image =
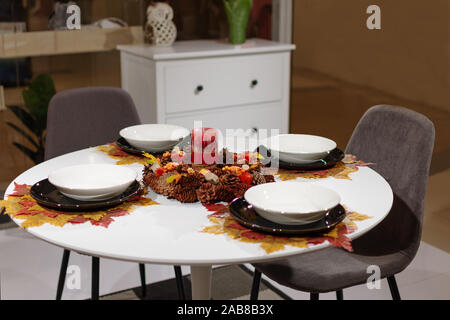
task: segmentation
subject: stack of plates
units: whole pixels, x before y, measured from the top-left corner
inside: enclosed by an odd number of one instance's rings
[[[339,194],[332,190],[324,187],[307,182],[285,181],[287,182],[277,182],[258,185],[247,190],[244,196],[245,200],[252,205],[254,209],[263,217],[268,220],[282,224],[307,224],[318,220],[324,217],[327,212],[338,205],[341,201]]]
[[[190,134],[189,130],[183,127],[167,124],[144,124],[142,125],[138,125],[125,128],[120,131],[120,136],[133,147],[140,151],[153,152],[163,152],[172,149],[177,144]]]
[[[301,235],[306,233],[321,232],[328,230],[335,226],[345,218],[345,209],[339,204],[341,200],[340,195],[333,190],[308,182],[302,182],[288,181],[286,182],[277,182],[258,185],[253,187],[246,191],[244,198],[237,199],[230,206],[230,211],[233,217],[239,222],[248,228],[263,232],[276,234]]]
[[[105,164],[89,164],[66,167],[53,171],[49,174],[48,178],[37,183],[30,189],[30,194],[42,205],[63,210],[89,210],[114,205],[124,201],[137,193],[140,189],[140,185],[136,180],[137,174],[134,170],[121,166]]]
[[[313,135],[299,134],[283,134],[270,137],[260,148],[261,153],[267,152],[270,157],[272,162],[278,162],[280,168],[304,170],[316,170],[325,169],[333,166],[344,157],[344,153],[336,147],[336,142],[327,138]]]

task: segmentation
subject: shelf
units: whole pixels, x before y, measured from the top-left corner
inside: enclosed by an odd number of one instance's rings
[[[12,33],[0,34],[0,58],[8,58],[29,57],[51,55],[98,52],[114,50],[117,45],[130,44],[137,44],[143,42],[143,34],[141,26],[130,26],[132,27],[101,29],[94,29],[34,32]]]

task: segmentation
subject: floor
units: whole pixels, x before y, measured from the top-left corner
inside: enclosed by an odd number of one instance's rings
[[[212,291],[211,295],[213,300],[250,300],[249,289],[252,285],[253,275],[248,269],[241,265],[230,265],[214,268],[212,275]],[[154,283],[146,286],[147,296],[142,296],[142,287],[138,287],[104,296],[99,299],[104,300],[170,300],[178,297],[177,287],[175,279],[170,279]],[[290,298],[263,280],[260,285],[259,298],[262,300],[281,300]],[[183,281],[185,296],[187,300],[191,300],[191,283],[190,275],[183,275]]]
[[[0,256],[5,258],[0,259],[0,299],[54,299],[60,261],[62,254],[61,249],[34,238],[23,230],[16,229],[0,230]],[[450,299],[450,255],[446,252],[426,243],[422,242],[418,253],[411,265],[396,277],[402,298],[407,299]],[[101,259],[100,268],[100,294],[105,295],[122,291],[139,286],[138,264]],[[66,285],[63,295],[63,299],[88,299],[90,295],[90,257],[72,254],[68,267],[77,266],[81,273],[80,288],[70,288]],[[217,298],[229,299],[234,298],[248,299],[248,296],[242,293],[250,291],[250,281],[233,281],[219,273],[214,272],[213,284],[222,289],[218,291],[213,289],[213,294]],[[370,290],[364,285],[343,290],[345,299],[391,299],[386,280],[381,280],[380,288]],[[148,283],[163,281],[174,277],[172,266],[146,265]],[[309,294],[298,292],[269,281],[272,285],[291,298],[300,300],[309,299]],[[335,295],[331,293],[321,295],[320,299],[335,299]],[[277,297],[267,292],[261,298],[276,299]],[[189,268],[183,267],[183,275],[189,274]],[[166,286],[174,286],[173,281],[166,282]],[[155,298],[165,292],[154,293]],[[172,299],[176,299],[177,295],[173,292]],[[165,283],[160,283],[155,286],[160,287]],[[171,289],[165,287],[166,292]],[[236,292],[241,294],[232,294]]]

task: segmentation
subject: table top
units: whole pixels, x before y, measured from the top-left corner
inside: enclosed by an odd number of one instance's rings
[[[269,261],[324,248],[330,246],[329,241],[306,248],[287,247],[283,250],[267,254],[258,244],[241,242],[231,239],[226,235],[216,235],[200,232],[204,227],[212,224],[207,217],[210,213],[199,203],[181,203],[150,191],[150,197],[161,204],[145,207],[139,207],[129,215],[116,218],[108,228],[94,226],[89,223],[79,224],[66,224],[63,228],[47,224],[26,230],[38,238],[58,246],[88,255],[135,262],[192,266],[248,263]],[[384,219],[391,209],[393,198],[393,193],[388,183],[377,173],[369,167],[359,167],[359,170],[350,174],[351,180],[329,178],[304,180],[307,182],[331,188],[340,194],[342,201],[350,210],[371,216],[370,219],[356,222],[358,229],[347,236],[351,239],[357,238],[371,229]],[[115,161],[96,148],[90,148],[64,155],[37,165],[17,177],[13,182],[31,185],[47,177],[50,171],[63,167],[77,164],[100,163],[115,163]],[[138,164],[133,164],[128,166],[139,172],[140,178],[143,166]],[[10,183],[5,195],[13,193],[14,183]],[[14,219],[20,226],[21,220]]]
[[[290,51],[295,49],[295,45],[276,42],[268,40],[254,38],[256,39],[248,39],[244,44],[234,45],[224,40],[200,40],[178,41],[174,42],[171,46],[162,47],[146,44],[121,45],[117,46],[117,50],[152,60],[169,60],[195,58],[201,58],[223,56],[230,56],[252,54],[268,53],[286,51]]]

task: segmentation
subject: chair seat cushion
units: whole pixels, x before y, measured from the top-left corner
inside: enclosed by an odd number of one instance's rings
[[[410,260],[402,251],[383,255],[371,256],[357,254],[348,252],[342,249],[332,247],[305,254],[301,254],[287,259],[264,263],[254,264],[255,268],[271,279],[285,286],[302,291],[309,292],[320,293],[334,291],[348,287],[361,284],[366,283],[368,278],[374,271],[367,273],[367,267],[371,265],[376,265],[380,267],[381,278],[392,275],[402,271],[409,264]]]

